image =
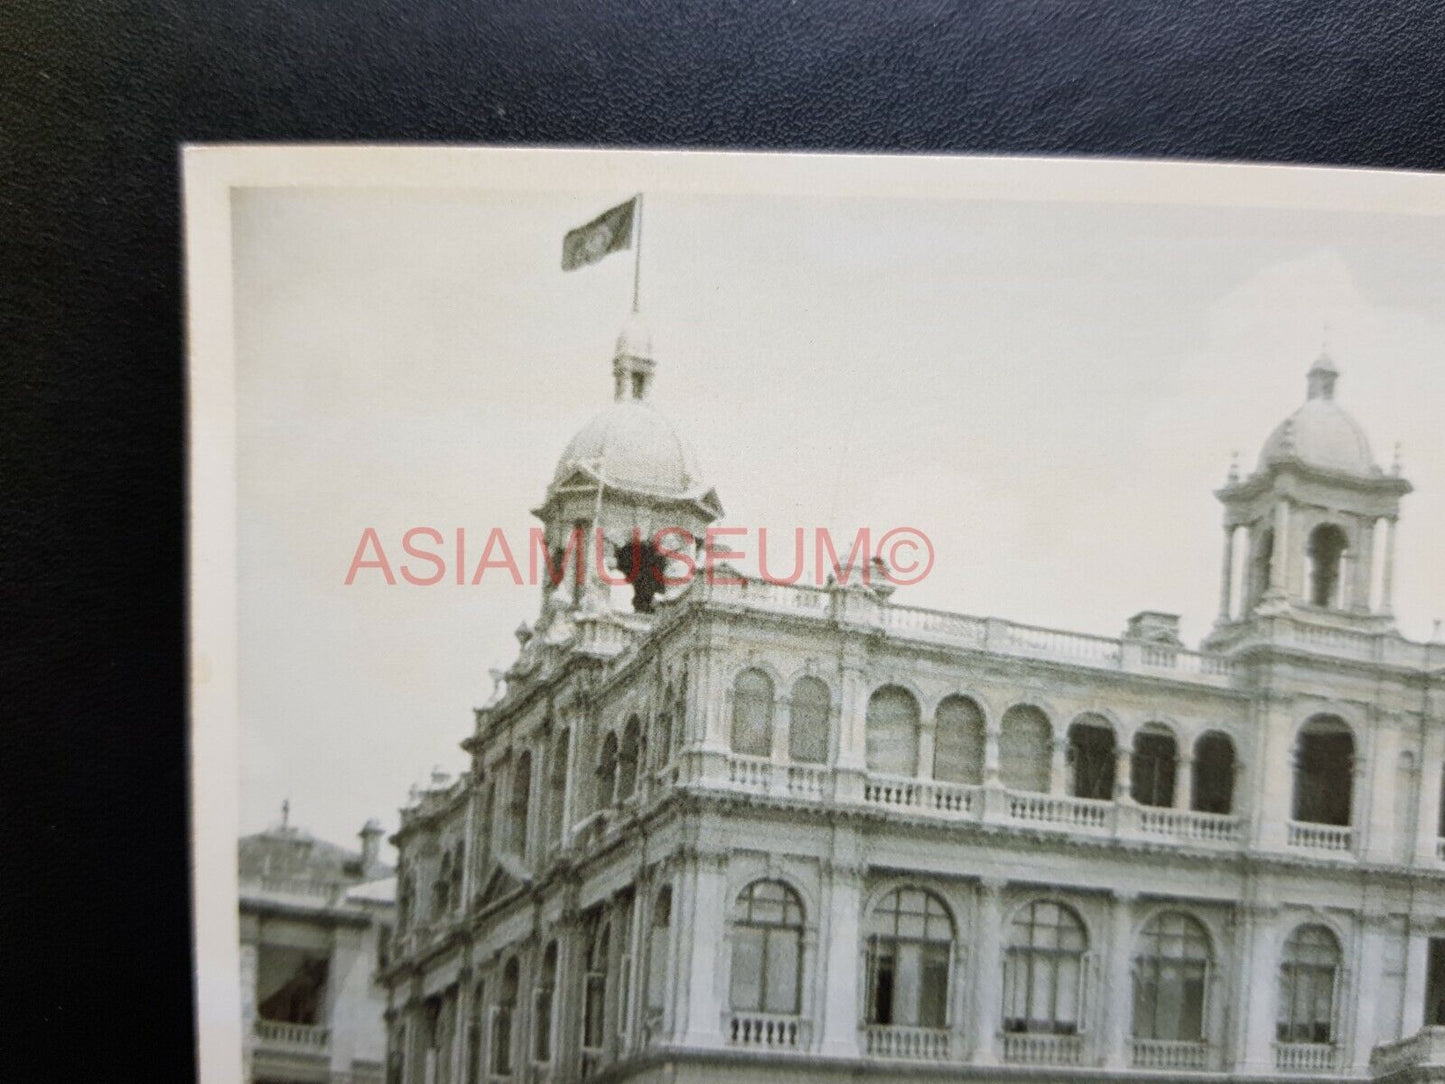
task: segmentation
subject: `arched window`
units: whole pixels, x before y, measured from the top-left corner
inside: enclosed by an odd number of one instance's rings
[[[1343,564],[1348,545],[1348,539],[1341,527],[1331,524],[1321,524],[1312,531],[1309,538],[1307,552],[1310,563],[1309,575],[1311,604],[1320,607],[1338,607],[1342,605],[1341,592]]]
[[[1050,790],[1051,759],[1050,750],[1052,729],[1048,720],[1040,709],[1029,705],[1015,705],[1006,711],[1001,721],[1000,738],[1000,777],[1004,786],[1012,790],[1043,793]]]
[[[794,682],[789,700],[789,756],[794,761],[808,763],[825,763],[828,755],[829,719],[831,704],[831,694],[827,685],[817,677],[805,676]]]
[[[609,732],[604,739],[598,762],[596,788],[597,800],[596,805],[598,809],[606,809],[612,806],[615,798],[618,768],[618,745],[615,733]]]
[[[513,1051],[514,1028],[519,986],[519,965],[516,958],[512,958],[505,966],[501,980],[497,1005],[494,1010],[492,1026],[492,1073],[496,1076],[511,1076],[514,1058]]]
[[[1338,716],[1316,715],[1300,729],[1295,751],[1295,764],[1293,818],[1298,822],[1342,826],[1350,824],[1352,796],[1354,743],[1350,728]]]
[[[1180,912],[1162,912],[1152,917],[1140,932],[1134,964],[1134,995],[1133,1036],[1142,1039],[1198,1042],[1205,1038],[1206,992],[1210,959],[1208,936],[1202,925],[1191,916]]]
[[[654,902],[649,929],[647,949],[648,955],[645,1000],[650,1024],[660,1020],[663,1013],[668,986],[669,939],[672,905],[672,890],[666,886],[659,890]]]
[[[773,880],[759,880],[746,887],[736,901],[733,918],[730,987],[730,1008],[736,1012],[758,1012],[797,1015],[801,1010],[801,980],[803,928],[803,910],[796,893],[784,883]]]
[[[1043,900],[1028,903],[1017,912],[1009,928],[1005,965],[1003,1030],[1016,1033],[1075,1034],[1081,1030],[1084,1008],[1086,934],[1083,924],[1071,907]]]
[[[548,819],[548,837],[551,842],[558,843],[564,838],[566,813],[566,795],[568,779],[569,749],[569,730],[562,730],[554,740],[548,783],[547,815]]]
[[[946,908],[934,894],[920,889],[902,888],[889,893],[874,910],[869,921],[868,1023],[879,1025],[936,1028],[947,1027],[951,966],[954,950],[955,928]]]
[[[632,796],[636,789],[641,749],[641,722],[635,714],[627,719],[619,754],[617,780],[617,796],[619,801],[624,801]]]
[[[1213,730],[1202,735],[1195,742],[1192,772],[1192,807],[1194,811],[1222,814],[1231,813],[1236,766],[1233,743],[1228,736]]]
[[[1150,724],[1136,733],[1133,744],[1131,763],[1131,794],[1135,801],[1144,806],[1170,808],[1174,803],[1176,780],[1177,746],[1172,734],[1162,727]]]
[[[483,875],[486,871],[495,850],[494,830],[497,795],[496,782],[491,782],[486,788],[481,807],[477,849],[478,859],[476,883],[480,885],[484,880]]]
[[[735,680],[733,690],[733,708],[731,746],[734,753],[763,757],[771,756],[772,747],[774,686],[770,677],[762,670],[751,668],[741,672]]]
[[[511,852],[524,857],[527,852],[527,833],[530,802],[532,761],[530,752],[523,752],[514,769],[508,815],[507,845]]]
[[[1304,925],[1295,929],[1285,945],[1280,974],[1280,989],[1277,1017],[1277,1039],[1284,1043],[1332,1043],[1336,984],[1341,956],[1339,944],[1331,931],[1322,925]]]
[[[534,999],[533,1025],[534,1043],[534,1060],[539,1063],[550,1063],[552,1055],[553,1016],[557,975],[558,944],[554,941],[549,943],[544,951]]]
[[[1069,762],[1071,770],[1071,793],[1076,797],[1094,799],[1109,799],[1113,797],[1115,783],[1116,755],[1115,737],[1111,726],[1101,715],[1086,714],[1075,721],[1069,729]]]
[[[866,712],[866,756],[868,769],[880,773],[911,777],[917,774],[920,710],[917,701],[909,691],[897,685],[885,685],[874,691],[868,702]]]
[[[607,980],[609,959],[610,928],[605,921],[594,919],[589,932],[584,962],[584,970],[582,1049],[590,1051],[601,1051],[605,1044],[605,1020],[607,1004]]]
[[[951,694],[940,703],[935,714],[935,747],[933,773],[936,780],[978,785],[983,782],[985,735],[985,721],[982,711],[971,698]]]

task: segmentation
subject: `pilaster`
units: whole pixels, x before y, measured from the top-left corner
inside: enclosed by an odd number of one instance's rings
[[[1000,1064],[999,1036],[1002,1011],[1003,893],[1005,882],[997,878],[985,878],[978,883],[976,895],[976,946],[969,1032],[974,1037],[973,1060],[975,1064],[990,1066]]]
[[[826,864],[822,922],[822,966],[819,970],[822,1028],[819,1051],[822,1055],[851,1058],[859,1055],[859,1023],[860,1016],[859,977],[863,872],[859,859],[857,835],[850,829],[835,830],[833,858]]]
[[[1126,1068],[1129,1063],[1129,1032],[1131,1009],[1132,985],[1129,981],[1132,934],[1132,915],[1137,894],[1131,891],[1115,890],[1112,901],[1107,963],[1103,980],[1100,984],[1104,1003],[1104,1065],[1110,1068]]]

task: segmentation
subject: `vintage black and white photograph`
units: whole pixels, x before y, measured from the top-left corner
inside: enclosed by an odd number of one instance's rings
[[[219,1084],[565,1084],[594,1081],[856,1084],[903,1078],[1040,1081],[1419,1081],[1445,1079],[1445,449],[1445,178],[1420,174],[1159,162],[603,151],[199,146],[186,150],[196,952],[202,1079]]]

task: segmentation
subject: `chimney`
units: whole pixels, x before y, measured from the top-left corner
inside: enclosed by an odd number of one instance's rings
[[[378,866],[379,862],[381,841],[384,833],[377,821],[373,818],[368,820],[359,833],[362,842],[361,857],[361,863],[363,875],[370,873]]]
[[[1165,643],[1177,646],[1181,644],[1180,635],[1180,620],[1178,615],[1154,611],[1143,611],[1131,617],[1124,635],[1126,639]]]

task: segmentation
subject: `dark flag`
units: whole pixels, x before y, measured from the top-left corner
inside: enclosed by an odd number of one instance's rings
[[[570,271],[595,263],[611,253],[631,249],[634,217],[637,201],[636,197],[607,211],[589,223],[567,233],[564,238],[562,258],[562,271]]]

